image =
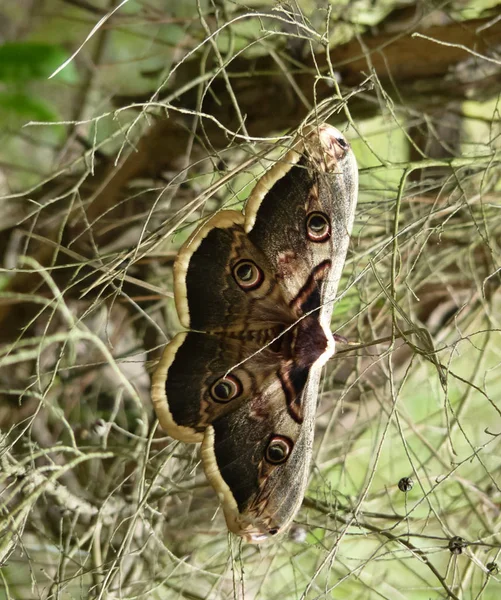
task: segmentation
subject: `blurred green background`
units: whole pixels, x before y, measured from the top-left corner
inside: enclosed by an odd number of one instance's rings
[[[266,2],[128,0],[8,0],[0,5],[0,506],[0,599],[147,598],[227,599],[499,599],[501,591],[498,569],[500,510],[501,359],[499,278],[501,237],[500,176],[501,3],[493,1],[414,2],[382,0]],[[172,266],[177,250],[198,222],[223,206],[241,209],[257,178],[283,153],[301,123],[319,121],[333,122],[350,139],[360,167],[360,193],[355,227],[331,327],[353,345],[340,344],[322,379],[311,480],[302,509],[288,534],[255,547],[228,535],[217,500],[201,469],[197,446],[174,442],[157,429],[150,401],[150,375],[162,347],[180,327],[172,298]]]

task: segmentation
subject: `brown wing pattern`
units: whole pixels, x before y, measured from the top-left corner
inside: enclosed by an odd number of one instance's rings
[[[172,437],[189,442],[202,441],[202,457],[206,474],[221,500],[229,529],[254,543],[279,532],[291,522],[301,503],[307,483],[312,449],[315,410],[321,367],[335,350],[330,325],[332,307],[345,258],[356,206],[357,174],[355,158],[345,139],[337,130],[325,124],[310,130],[297,140],[290,152],[258,182],[248,201],[244,215],[235,211],[221,211],[206,222],[181,249],[175,265],[175,300],[181,323],[195,332],[179,333],[167,347],[153,377],[152,398],[161,425]]]

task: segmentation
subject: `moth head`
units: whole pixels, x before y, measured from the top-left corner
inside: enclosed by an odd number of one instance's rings
[[[347,158],[351,152],[351,147],[342,133],[336,128],[330,125],[324,123],[318,126],[311,126],[305,129],[303,133],[303,152],[307,155],[309,160],[315,164],[315,168],[322,172],[333,173],[340,170],[338,165]]]

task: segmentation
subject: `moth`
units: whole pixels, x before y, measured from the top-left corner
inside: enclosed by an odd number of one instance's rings
[[[160,425],[171,437],[186,442],[202,442],[201,456],[206,476],[219,497],[229,530],[252,542],[259,542],[286,529],[302,504],[309,474],[318,391],[322,366],[334,354],[335,342],[330,326],[333,305],[346,256],[354,218],[358,188],[358,171],[353,151],[341,132],[326,123],[303,130],[287,153],[255,184],[243,212],[226,209],[211,216],[182,247],[174,265],[174,296],[179,319],[188,332],[178,333],[165,348],[152,379],[152,400]]]

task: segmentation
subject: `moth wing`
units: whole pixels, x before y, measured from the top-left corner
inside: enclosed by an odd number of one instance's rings
[[[299,403],[305,408],[300,423],[283,407],[283,392],[276,379],[269,379],[262,393],[239,405],[235,410],[216,419],[206,430],[202,446],[202,458],[206,474],[221,500],[228,528],[250,542],[259,542],[284,530],[290,523],[301,506],[308,480],[313,444],[316,403],[321,366],[316,364],[311,368],[307,382],[300,394]],[[269,461],[270,446],[284,444],[290,451],[285,461],[278,464]]]
[[[186,328],[204,331],[226,333],[247,330],[271,330],[282,324],[292,322],[291,312],[284,299],[281,288],[275,279],[267,258],[249,239],[244,229],[244,216],[238,211],[221,211],[211,218],[183,245],[174,266],[175,301],[180,320]]]
[[[194,332],[178,333],[166,347],[154,373],[152,387],[152,399],[156,414],[162,427],[171,437],[187,442],[199,442],[203,440],[205,428],[216,418],[236,409],[239,404],[248,402],[261,393],[261,387],[265,380],[277,372],[281,360],[278,354],[268,349],[262,349],[255,343],[217,335]]]
[[[276,280],[280,283],[285,299],[298,315],[317,309],[322,303],[334,299],[344,263],[354,219],[358,187],[358,169],[352,149],[341,133],[335,128],[325,123],[305,133],[282,159],[262,177],[252,192],[245,209],[245,228],[251,241],[265,254]],[[326,219],[328,228],[322,226]]]
[[[307,483],[312,447],[317,393],[322,359],[307,367],[301,368],[292,360],[285,359],[280,353],[238,340],[217,335],[189,332],[178,334],[167,346],[153,378],[152,397],[156,413],[162,426],[171,437],[188,442],[202,441],[202,460],[207,477],[220,498],[229,529],[253,542],[257,542],[284,529],[294,517],[301,503]],[[227,401],[219,401],[214,396],[214,386],[224,377],[234,381],[239,394]],[[280,452],[287,454],[282,462]]]

